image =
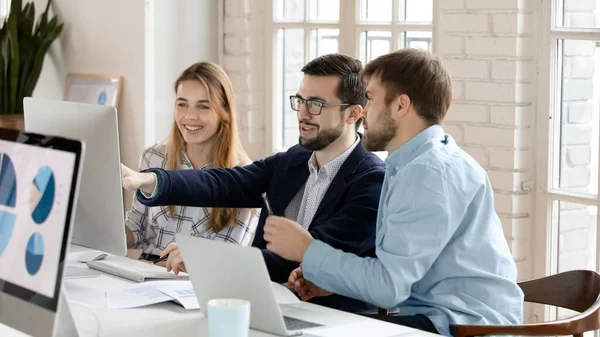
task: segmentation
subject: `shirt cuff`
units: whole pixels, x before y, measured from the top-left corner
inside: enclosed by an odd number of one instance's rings
[[[150,172],[153,176],[154,174],[155,182],[155,183],[151,194],[149,196],[147,193],[140,189],[141,194],[146,198],[149,199],[153,198],[156,194],[158,182],[158,178],[156,174],[154,172]]]
[[[312,282],[320,273],[321,264],[323,261],[323,257],[327,255],[330,251],[335,249],[328,245],[318,240],[313,240],[305,252],[303,257],[302,264],[302,270],[304,277],[308,280]]]

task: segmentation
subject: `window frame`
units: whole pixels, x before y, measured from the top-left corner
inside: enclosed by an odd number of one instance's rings
[[[392,21],[388,23],[368,23],[359,21],[360,0],[340,0],[339,22],[314,22],[308,20],[310,0],[304,0],[304,19],[296,21],[276,21],[274,14],[274,0],[266,0],[265,5],[265,71],[264,84],[265,92],[264,96],[265,126],[265,148],[268,155],[288,149],[284,146],[283,133],[283,114],[279,112],[277,95],[279,95],[277,87],[279,72],[282,66],[277,57],[277,38],[278,30],[283,28],[304,30],[304,56],[306,63],[310,56],[310,31],[314,29],[339,29],[338,52],[353,56],[360,59],[360,33],[364,31],[388,31],[392,32],[391,43],[391,50],[398,50],[399,40],[402,33],[412,31],[431,32],[431,47],[433,52],[435,47],[436,34],[434,27],[437,0],[433,0],[432,22],[398,22],[399,12],[399,6],[402,0],[392,0]],[[343,6],[349,2],[353,2],[351,6]]]
[[[560,62],[558,40],[577,40],[600,41],[600,28],[579,28],[557,27],[558,17],[562,15],[561,0],[538,0],[537,5],[538,20],[537,77],[537,92],[536,137],[535,145],[537,149],[532,169],[535,174],[535,206],[532,219],[533,225],[531,245],[533,254],[532,277],[537,278],[557,273],[559,232],[558,212],[553,209],[553,202],[574,203],[597,207],[596,222],[596,245],[600,244],[600,179],[598,179],[599,193],[595,196],[554,188],[555,170],[560,169],[560,149],[555,150],[560,144],[561,133],[560,129],[561,99],[561,72],[558,67]],[[534,308],[534,317],[539,321],[556,319],[556,310],[549,306]],[[600,250],[596,249],[596,270],[600,270]],[[599,176],[600,172],[590,172]]]

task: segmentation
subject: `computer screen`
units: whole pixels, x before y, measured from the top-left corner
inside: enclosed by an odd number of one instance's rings
[[[121,172],[117,110],[113,107],[71,102],[24,98],[24,108],[25,130],[30,132],[45,133],[83,141],[89,154],[84,162],[77,206],[71,243],[116,255],[125,256],[127,252],[125,229],[123,193]]]
[[[21,133],[12,141],[0,136],[0,291],[43,306],[51,310],[55,310],[60,281],[62,266],[65,258],[70,218],[79,162],[78,151],[69,151],[62,147],[71,146],[70,141],[59,138],[41,136],[41,139],[31,134]],[[6,131],[2,131],[2,136],[7,135]]]

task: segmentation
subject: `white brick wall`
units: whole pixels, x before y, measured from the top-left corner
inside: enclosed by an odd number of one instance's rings
[[[455,87],[454,101],[444,126],[456,139],[487,171],[495,191],[495,205],[518,267],[519,279],[531,278],[532,264],[528,240],[531,227],[530,215],[533,209],[531,202],[531,192],[522,188],[531,180],[530,152],[531,136],[529,131],[534,112],[535,97],[532,86],[535,81],[533,50],[532,29],[524,23],[532,17],[530,0],[472,0],[447,2],[443,0],[440,4],[437,25],[437,52],[452,74]]]
[[[440,17],[440,22],[447,28],[446,32],[485,32],[489,31],[489,15],[485,14],[448,14]]]
[[[254,159],[263,158],[265,140],[264,115],[260,109],[264,105],[263,98],[264,89],[261,85],[263,80],[260,69],[256,66],[263,57],[260,46],[262,35],[262,24],[260,6],[264,5],[264,1],[238,0],[227,0],[223,2],[225,7],[224,16],[224,53],[223,66],[232,80],[237,99],[239,127],[241,140],[248,154]],[[256,14],[252,15],[252,8],[257,9]]]

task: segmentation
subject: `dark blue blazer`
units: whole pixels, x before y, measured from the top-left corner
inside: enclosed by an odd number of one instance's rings
[[[292,270],[298,267],[298,263],[287,260],[267,250],[263,235],[263,227],[268,214],[261,195],[266,191],[275,216],[284,216],[285,209],[305,183],[309,176],[308,161],[312,152],[298,145],[283,153],[279,153],[245,166],[226,169],[220,168],[208,170],[183,170],[169,171],[153,168],[144,171],[157,173],[157,189],[154,198],[147,199],[138,190],[137,197],[146,206],[175,205],[199,207],[262,208],[254,240],[252,245],[261,249],[272,281],[280,283],[286,282]],[[374,249],[377,212],[384,175],[384,163],[380,158],[364,149],[361,138],[360,144],[355,148],[339,170],[323,198],[308,229],[314,238],[322,241],[335,248],[361,256],[375,256]],[[359,312],[377,310],[375,308],[362,302],[336,295],[319,298],[314,298],[311,302],[346,311]]]

